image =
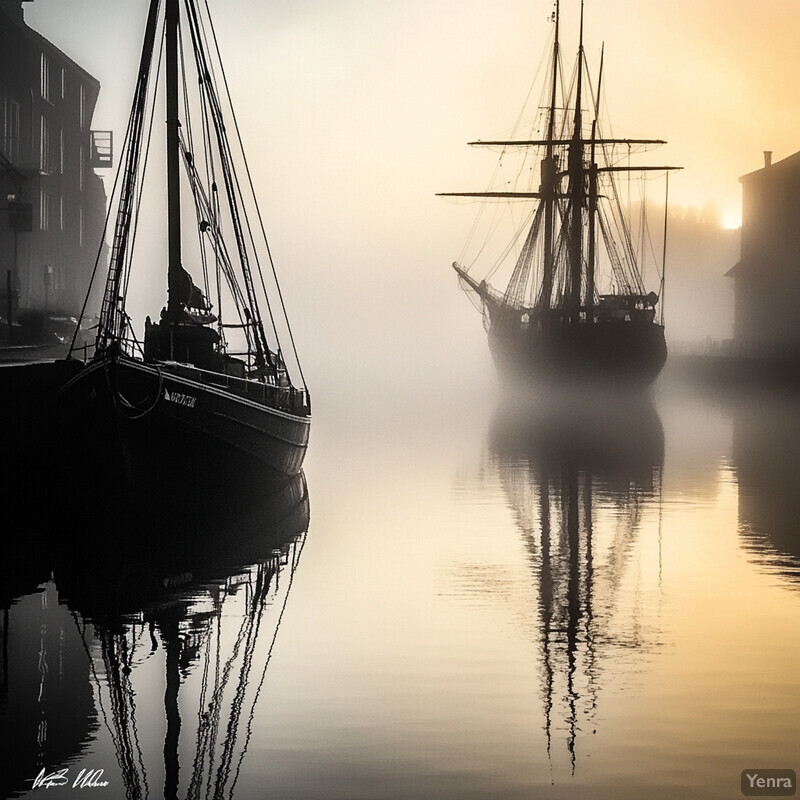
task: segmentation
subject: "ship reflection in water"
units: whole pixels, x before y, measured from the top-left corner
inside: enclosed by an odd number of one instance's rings
[[[658,507],[664,452],[664,434],[659,416],[648,396],[636,394],[607,404],[566,398],[499,408],[490,430],[490,452],[498,470],[500,481],[524,539],[538,594],[537,636],[547,756],[552,774],[566,755],[569,773],[575,774],[577,737],[592,734],[602,692],[604,659],[610,659],[622,650],[653,647],[658,633],[647,629],[629,598],[623,596],[643,514],[647,508]]]
[[[109,517],[109,536],[82,539],[78,532],[39,549],[37,557],[6,566],[3,598],[3,663],[0,702],[0,733],[4,764],[0,796],[11,797],[46,788],[48,797],[69,796],[74,788],[92,788],[102,796],[134,798],[232,796],[246,756],[253,717],[309,523],[309,502],[303,473],[237,517],[194,519],[191,525],[166,531]],[[96,521],[85,519],[84,527],[94,528]]]

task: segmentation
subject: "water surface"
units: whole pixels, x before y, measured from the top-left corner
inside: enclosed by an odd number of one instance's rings
[[[73,557],[34,549],[5,584],[1,712],[6,794],[35,795],[31,781],[44,770],[104,770],[92,797],[233,796],[239,798],[729,798],[738,796],[741,770],[751,768],[800,768],[800,539],[796,465],[800,456],[800,402],[767,393],[701,392],[665,374],[648,400],[619,402],[509,404],[477,391],[467,404],[447,397],[353,408],[335,397],[318,396],[305,493],[266,499],[244,519],[180,534],[181,546],[144,547],[134,537],[120,559],[118,547],[85,550]],[[113,521],[98,519],[87,504],[85,527],[113,536]],[[156,529],[146,541],[178,542],[175,531]],[[71,787],[46,789],[48,798],[69,795]],[[37,518],[19,535],[35,541]]]

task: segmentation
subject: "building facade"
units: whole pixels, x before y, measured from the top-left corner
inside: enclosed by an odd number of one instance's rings
[[[15,326],[36,317],[79,316],[101,246],[106,209],[106,192],[96,169],[111,166],[111,134],[92,131],[92,119],[100,88],[99,82],[54,45],[24,23],[23,0],[0,0],[0,210],[0,315],[6,324],[0,325],[0,338],[13,337]],[[16,336],[24,338],[26,332],[16,327]]]
[[[764,168],[741,177],[743,192],[740,260],[727,274],[735,280],[735,307],[734,338],[738,350],[743,353],[768,356],[800,356],[800,202],[800,152],[773,164],[771,153],[766,152]]]

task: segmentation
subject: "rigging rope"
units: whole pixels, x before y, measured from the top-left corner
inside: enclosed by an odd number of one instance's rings
[[[125,311],[125,304],[131,272],[133,255],[137,239],[140,214],[144,188],[142,180],[137,189],[134,185],[133,190],[136,198],[133,219],[130,223],[132,227],[130,231],[130,243],[128,247],[123,270],[123,285],[120,293],[118,314],[129,322],[129,319]],[[143,152],[143,156],[140,160],[139,172],[144,176],[149,161],[155,117],[156,94],[154,91],[150,115],[150,123],[148,127],[147,136]],[[157,85],[160,74],[161,56],[164,46],[164,34],[162,33],[160,49],[157,64],[155,82]],[[120,331],[120,339],[124,334],[124,327]],[[120,323],[124,320],[120,319]]]
[[[230,777],[233,755],[239,727],[239,723],[253,658],[255,646],[260,629],[272,576],[267,577],[263,563],[258,568],[257,589],[254,594],[254,599],[248,619],[250,623],[239,675],[228,721],[227,731],[216,779],[214,795],[214,800],[222,798],[225,784]]]
[[[118,387],[114,385],[110,374],[109,365],[109,360],[103,360],[103,370],[117,414],[130,420],[138,420],[150,414],[155,408],[161,398],[163,393],[164,379],[161,367],[159,365],[155,365],[158,375],[158,387],[153,400],[146,408],[141,408],[136,406],[126,399]]]
[[[293,332],[286,309],[282,291],[279,284],[276,271],[260,209],[255,199],[255,191],[251,173],[244,149],[240,129],[233,105],[216,34],[211,18],[207,0],[205,0],[205,4],[208,22],[215,48],[231,115],[236,133],[251,195],[254,201],[256,214],[263,242],[265,246],[284,320],[286,325],[295,362],[296,362],[303,387],[307,387],[295,342]],[[260,264],[257,264],[263,290],[266,296],[266,290]]]
[[[158,23],[159,2],[153,2],[150,7],[136,86],[125,139],[126,157],[120,163],[120,170],[124,170],[120,186],[120,195],[108,274],[106,282],[96,343],[97,349],[102,349],[112,341],[118,338],[122,323],[120,290],[123,280],[122,272],[127,250],[132,210],[135,206],[136,184],[140,166],[141,144],[151,64]]]
[[[245,228],[249,232],[252,246],[252,236],[247,218],[240,213],[239,202],[244,203],[238,179],[233,168],[233,156],[222,115],[222,109],[212,81],[213,68],[209,63],[201,43],[203,37],[201,23],[193,0],[186,0],[185,4],[192,37],[192,43],[201,79],[201,91],[206,98],[214,125],[221,168],[225,186],[234,234],[236,240],[245,288],[248,299],[249,313],[253,319],[256,348],[256,364],[261,367],[269,367],[277,376],[277,372],[266,338],[253,282],[245,236]],[[264,293],[276,340],[277,335],[268,296]],[[253,252],[258,270],[261,275],[256,252],[254,247]]]
[[[243,761],[248,748],[252,732],[252,725],[256,706],[265,680],[267,669],[271,661],[273,651],[279,630],[287,604],[296,569],[306,541],[306,535],[304,531],[291,545],[293,556],[288,583],[272,639],[267,652],[267,656],[255,693],[251,706],[246,728],[245,740],[236,767],[233,780],[231,784],[229,796],[233,797],[235,788],[239,778]],[[299,540],[300,546],[296,545]]]
[[[118,718],[114,712],[114,703],[111,694],[111,684],[109,680],[109,698],[112,702],[112,713],[114,720],[113,731],[103,701],[102,684],[95,666],[94,659],[89,649],[85,636],[85,630],[78,621],[77,614],[73,611],[71,615],[79,634],[83,648],[88,660],[90,670],[97,688],[97,697],[104,723],[113,744],[117,761],[125,787],[126,799],[131,800],[147,800],[149,793],[144,769],[142,765],[142,780],[145,790],[144,795],[135,767],[131,768],[118,725]],[[101,649],[106,670],[106,674],[111,675],[107,662],[106,648],[104,643],[101,639]],[[139,763],[143,765],[141,750],[139,756]]]

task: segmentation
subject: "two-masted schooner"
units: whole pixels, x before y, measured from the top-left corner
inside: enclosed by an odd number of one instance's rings
[[[599,117],[603,69],[601,61],[597,85],[592,85],[583,45],[583,5],[581,1],[580,38],[576,66],[570,78],[562,66],[560,35],[560,4],[557,0],[553,16],[554,32],[549,71],[531,136],[469,143],[502,150],[501,163],[517,150],[523,153],[523,165],[513,179],[487,191],[440,193],[448,197],[471,197],[518,206],[521,201],[529,210],[493,266],[480,277],[458,262],[452,264],[462,282],[481,299],[491,351],[500,374],[539,379],[586,378],[647,385],[659,374],[667,355],[663,319],[663,258],[659,266],[658,289],[648,291],[645,285],[643,257],[631,232],[631,197],[620,187],[620,179],[668,173],[675,167],[633,165],[629,156],[665,142],[661,140],[620,138],[603,133]],[[503,291],[490,284],[501,280],[502,267],[509,266]],[[583,108],[591,101],[591,113]],[[516,261],[509,256],[516,250]]]

